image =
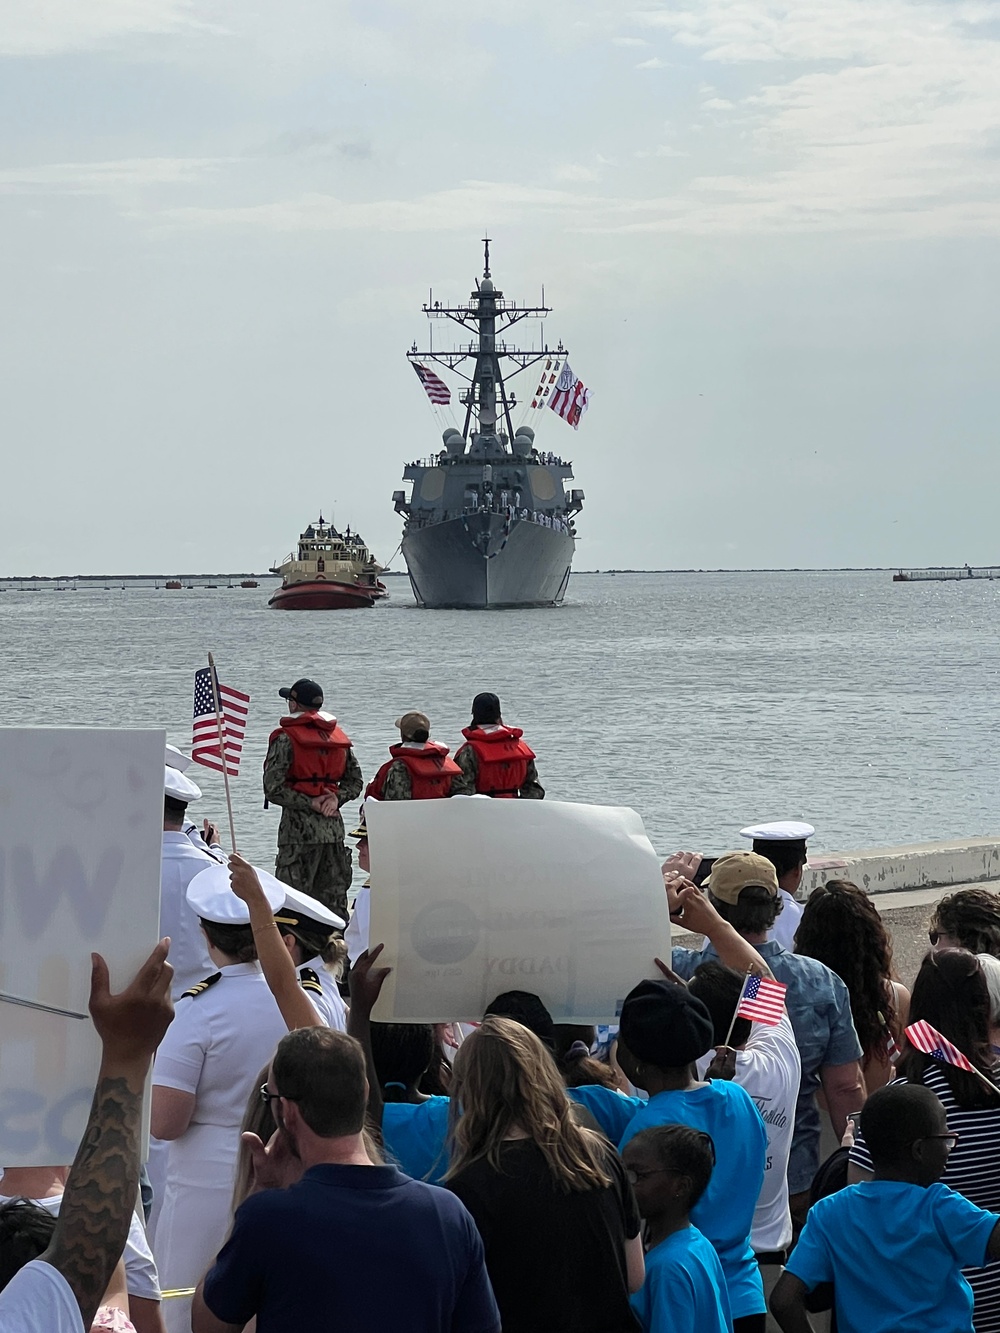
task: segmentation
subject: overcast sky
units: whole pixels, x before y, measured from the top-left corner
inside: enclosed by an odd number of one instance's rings
[[[426,343],[425,296],[464,298],[480,268],[483,229],[493,236],[493,277],[510,298],[533,299],[545,283],[549,341],[563,337],[593,400],[578,434],[548,412],[536,442],[572,458],[585,501],[576,568],[1000,563],[995,514],[1000,483],[996,235],[1000,208],[1000,4],[896,0],[701,0],[634,7],[612,0],[357,0],[6,0],[0,11],[0,271],[2,275],[0,573],[231,571],[263,568],[284,554],[319,507],[357,528],[384,561],[401,536],[391,502],[405,462],[438,446],[440,427],[403,355],[411,342]]]

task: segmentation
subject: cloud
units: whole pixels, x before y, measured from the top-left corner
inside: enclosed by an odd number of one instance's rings
[[[669,62],[665,61],[658,57],[653,57],[636,65],[636,69],[661,69],[669,67]]]
[[[564,183],[592,183],[600,180],[600,173],[598,169],[577,164],[564,164],[556,168],[554,175],[557,182]]]
[[[616,36],[612,38],[612,44],[621,47],[639,48],[648,47],[650,44],[647,39],[630,36]]]
[[[359,159],[370,159],[373,154],[372,143],[362,136],[345,136],[344,130],[322,130],[315,128],[306,128],[294,131],[286,131],[267,143],[261,151],[264,155],[280,157],[289,156],[320,157],[337,155]]]
[[[64,163],[0,170],[0,193],[15,194],[110,194],[126,187],[136,187],[183,184],[200,178],[235,159],[209,158],[139,158],[98,162]]]
[[[0,55],[20,57],[48,56],[119,45],[125,39],[154,35],[172,34],[197,29],[207,32],[222,32],[221,28],[196,18],[194,0],[5,0],[0,7]]]

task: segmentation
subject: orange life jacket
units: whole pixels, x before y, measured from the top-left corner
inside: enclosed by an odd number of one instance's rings
[[[527,775],[529,761],[534,760],[535,754],[522,739],[522,729],[500,726],[489,732],[474,727],[466,728],[461,732],[477,756],[476,792],[493,797],[517,798]]]
[[[282,718],[278,729],[271,733],[269,744],[282,734],[288,735],[292,748],[292,759],[285,780],[289,787],[312,798],[335,790],[346,769],[347,755],[352,743],[350,739],[339,727],[334,716],[318,711],[310,711],[293,714]]]
[[[389,770],[394,762],[399,761],[405,764],[411,780],[411,798],[416,800],[446,798],[450,795],[452,778],[462,775],[462,771],[449,755],[449,748],[437,742],[427,741],[420,750],[404,744],[390,745],[389,750],[392,759],[383,764],[366,790],[365,797],[372,796],[378,800],[382,799]]]

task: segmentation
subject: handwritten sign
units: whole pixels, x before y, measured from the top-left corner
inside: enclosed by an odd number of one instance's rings
[[[102,1049],[87,1012],[92,950],[108,959],[114,991],[127,984],[158,938],[160,862],[162,840],[164,732],[37,728],[0,730],[0,1165],[66,1164],[72,1160],[85,1127]]]
[[[372,867],[370,941],[385,943],[385,961],[393,967],[373,1016],[380,1021],[428,1022],[481,1019],[486,1004],[500,992],[524,989],[540,996],[557,1022],[598,1023],[614,1021],[627,992],[642,978],[658,976],[653,957],[669,958],[670,926],[657,858],[638,815],[632,809],[563,803],[456,797],[449,800],[365,803]]]

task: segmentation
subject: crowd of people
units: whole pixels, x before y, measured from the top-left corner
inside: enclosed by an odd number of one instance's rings
[[[752,848],[713,858],[679,851],[663,864],[664,914],[703,943],[655,960],[658,980],[622,976],[620,1015],[607,1029],[556,1024],[537,994],[498,993],[476,1023],[377,1023],[371,1015],[389,970],[364,918],[366,887],[350,905],[349,835],[366,869],[369,835],[364,819],[347,835],[339,808],[364,788],[349,739],[323,710],[321,689],[305,677],[282,692],[290,711],[270,740],[264,792],[284,809],[274,876],[220,850],[216,825],[194,826],[187,808],[201,795],[177,749],[165,757],[161,941],[127,989],[112,995],[105,963],[95,954],[90,1011],[104,1049],[90,1120],[75,1162],[7,1168],[0,1183],[0,1333],[79,1333],[91,1328],[146,1333],[385,1329],[432,1333],[758,1333],[834,1326],[843,1333],[1000,1332],[1000,901],[985,888],[945,895],[929,920],[927,953],[910,988],[894,973],[891,940],[870,897],[854,883],[832,878],[798,901],[811,826],[791,821],[742,829]],[[496,696],[479,695],[459,754],[431,740],[427,716],[409,712],[367,799],[444,799],[462,793],[541,799],[533,752],[502,719]],[[776,983],[777,1010],[765,1019],[742,1016],[748,977]],[[907,1027],[922,1020],[961,1058],[924,1053],[907,1038]],[[143,1093],[152,1067],[148,1167],[139,1170]]]

